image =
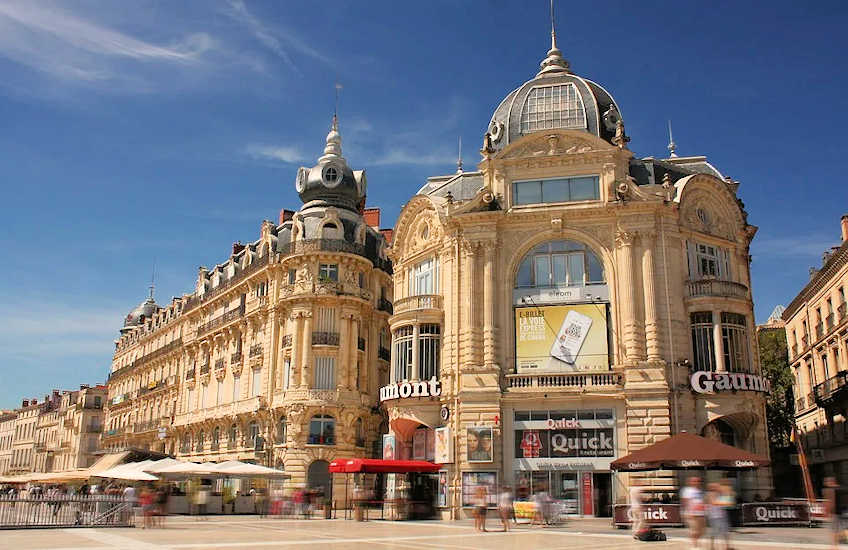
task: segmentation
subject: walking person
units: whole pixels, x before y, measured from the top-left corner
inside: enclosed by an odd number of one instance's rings
[[[503,531],[505,532],[509,531],[509,521],[513,513],[513,498],[512,493],[509,487],[504,485],[500,493],[498,503],[498,510],[503,526]]]
[[[825,502],[825,512],[831,523],[831,549],[837,550],[839,546],[839,542],[841,531],[841,523],[837,508],[836,490],[839,486],[834,477],[830,476],[824,479],[823,495]]]
[[[482,532],[486,532],[485,521],[486,521],[487,505],[487,492],[485,487],[482,484],[477,486],[475,493],[475,529]]]
[[[706,510],[711,550],[715,550],[716,546],[715,543],[718,538],[721,550],[729,550],[729,521],[727,507],[727,497],[724,493],[724,487],[719,483],[711,483],[709,489],[706,501]]]
[[[642,505],[642,488],[637,485],[633,485],[630,489],[630,513],[632,517],[632,529],[634,538],[638,539],[641,532],[645,526]]]
[[[701,478],[697,476],[692,476],[688,481],[687,485],[681,492],[681,503],[686,523],[689,530],[692,550],[700,548],[700,539],[703,534],[705,522],[705,508],[702,489],[701,488]]]

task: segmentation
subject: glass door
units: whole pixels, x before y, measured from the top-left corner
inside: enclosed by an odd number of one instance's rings
[[[570,515],[575,515],[579,513],[579,495],[578,474],[573,472],[554,472],[554,479],[552,496],[562,502],[565,508],[566,513]]]

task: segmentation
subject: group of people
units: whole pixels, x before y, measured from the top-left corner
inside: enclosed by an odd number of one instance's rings
[[[164,527],[164,519],[167,514],[168,493],[164,487],[154,487],[150,485],[145,485],[138,489],[132,485],[128,485],[121,490],[117,486],[114,490],[116,493],[120,491],[126,501],[130,503],[133,509],[136,525],[140,520],[141,528]]]
[[[682,514],[688,528],[692,547],[696,549],[700,547],[700,541],[707,528],[710,541],[710,547],[714,549],[717,540],[722,550],[730,550],[730,525],[729,510],[735,506],[735,495],[730,480],[726,479],[708,484],[706,494],[702,488],[702,481],[700,477],[694,476],[689,478],[686,486],[681,490],[680,497]]]
[[[515,498],[510,487],[506,485],[497,488],[480,485],[474,489],[473,497],[475,529],[482,532],[486,532],[486,522],[487,512],[492,500],[496,500],[496,506],[502,526],[502,531],[509,531],[511,521],[514,525],[518,525],[515,509]],[[541,526],[557,524],[560,519],[556,509],[556,502],[545,487],[532,494],[522,495],[523,499],[533,504],[533,511],[530,526]],[[490,498],[490,490],[496,491],[496,498]]]

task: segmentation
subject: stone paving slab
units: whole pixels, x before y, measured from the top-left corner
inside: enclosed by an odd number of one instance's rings
[[[547,528],[520,526],[507,533],[498,532],[476,533],[469,522],[395,522],[371,521],[363,523],[341,520],[308,520],[262,519],[251,516],[229,516],[200,521],[184,517],[169,518],[163,529],[99,528],[12,530],[0,532],[0,548],[20,550],[203,550],[261,550],[309,548],[324,550],[533,550],[622,550],[652,548],[667,550],[691,550],[685,531],[680,529],[665,530],[671,539],[663,543],[646,543],[634,541],[629,531],[612,529],[606,521],[574,521],[562,527]],[[734,535],[733,548],[752,550],[781,549],[813,550],[830,550],[827,543],[828,529],[791,529],[773,528]],[[489,529],[499,527],[499,523],[490,522]]]

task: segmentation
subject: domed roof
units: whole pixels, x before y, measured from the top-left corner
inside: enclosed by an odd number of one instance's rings
[[[337,118],[334,114],[331,131],[327,135],[324,153],[318,160],[318,164],[312,168],[302,167],[298,169],[295,184],[297,192],[304,203],[303,209],[314,207],[333,206],[353,211],[357,211],[359,205],[366,196],[366,180],[364,171],[353,171],[342,156],[341,141]]]
[[[141,325],[154,314],[155,314],[159,307],[155,302],[152,295],[141,303],[126,316],[124,323],[124,329],[126,329]]]
[[[556,45],[556,36],[552,29],[552,45],[536,76],[508,94],[496,109],[491,119],[488,130],[493,148],[499,150],[524,135],[557,128],[584,130],[609,142],[615,135],[617,122],[621,119],[620,110],[611,95],[600,85],[572,73],[569,63],[563,57]]]

